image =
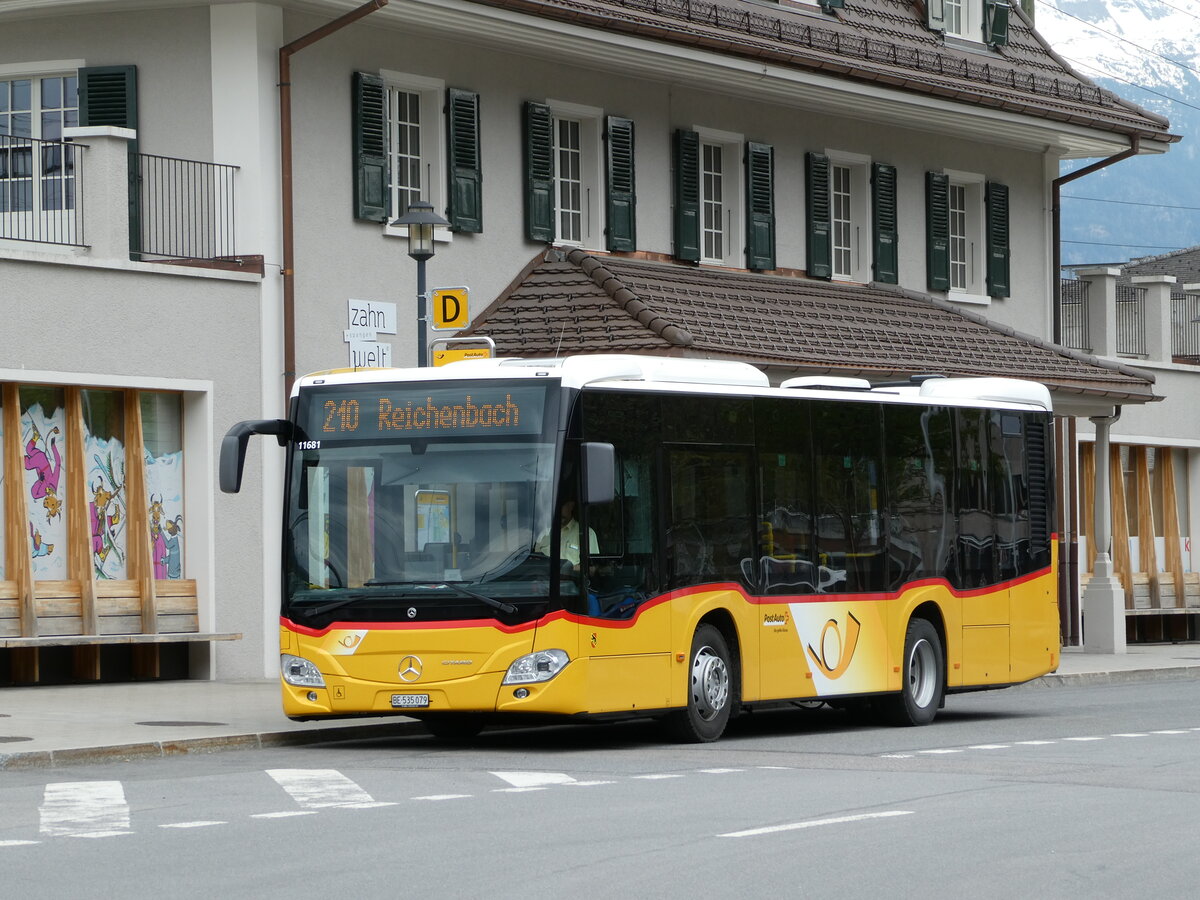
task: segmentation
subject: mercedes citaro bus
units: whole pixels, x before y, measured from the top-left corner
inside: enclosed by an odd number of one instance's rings
[[[830,377],[792,378],[776,386],[748,363],[595,354],[558,359],[469,360],[438,368],[333,371],[306,376],[294,386],[288,419],[237,423],[223,440],[220,468],[222,490],[238,491],[249,435],[272,434],[287,448],[280,617],[281,680],[284,712],[295,720],[396,713],[420,718],[436,736],[463,737],[505,717],[660,718],[682,740],[713,741],[742,710],[819,703],[866,709],[898,724],[928,724],[950,693],[1004,687],[1055,670],[1060,652],[1052,521],[1051,398],[1043,385],[1011,379],[924,377],[899,385]]]

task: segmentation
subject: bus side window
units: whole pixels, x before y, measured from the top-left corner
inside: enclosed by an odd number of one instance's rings
[[[958,527],[958,579],[956,586],[963,590],[995,583],[994,551],[995,525],[989,488],[990,459],[988,449],[989,413],[981,410],[959,409],[956,413],[958,460],[959,465],[956,492]]]

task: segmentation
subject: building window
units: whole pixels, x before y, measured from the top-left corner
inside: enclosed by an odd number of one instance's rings
[[[42,213],[74,208],[75,175],[73,149],[63,138],[63,128],[78,126],[78,78],[74,75],[55,75],[0,78],[0,214],[23,213],[38,215]],[[9,234],[20,237],[21,231],[0,228],[0,235]]]
[[[929,5],[930,25],[948,35],[977,42],[983,42],[983,24],[984,0],[934,0]],[[940,9],[940,22],[937,15]]]
[[[443,136],[445,132],[442,110],[444,83],[439,80],[384,71],[382,75],[385,84],[388,138],[388,189],[390,197],[390,219],[403,216],[411,203],[419,199],[426,199],[439,211],[444,208],[445,161]]]
[[[972,173],[948,172],[950,292],[983,297],[985,292],[982,252],[984,248],[984,177]]]
[[[741,267],[743,193],[743,178],[741,164],[743,136],[698,127],[700,159],[701,263]]]
[[[556,239],[560,243],[580,244],[583,240],[584,219],[585,215],[583,200],[584,192],[581,135],[581,120],[556,116],[554,124],[555,143],[554,147],[556,196],[558,209]]]
[[[701,142],[701,198],[702,214],[703,262],[723,262],[725,254],[725,211],[723,193],[724,171],[723,149],[722,145]]]
[[[862,282],[870,281],[869,244],[864,240],[869,226],[869,179],[870,159],[827,150],[830,161],[830,202],[833,278]]]

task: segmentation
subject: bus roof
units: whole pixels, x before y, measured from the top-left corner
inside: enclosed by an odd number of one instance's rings
[[[873,384],[866,379],[821,375],[790,378],[773,389],[766,374],[747,362],[613,354],[594,354],[545,359],[508,358],[464,360],[437,367],[410,368],[339,369],[310,374],[297,381],[294,392],[311,385],[482,379],[554,378],[567,387],[581,388],[603,384],[637,389],[655,386],[670,390],[685,390],[689,385],[725,393],[798,395],[829,399],[863,400],[865,394],[881,401],[891,396],[901,401],[958,405],[1008,405],[1052,410],[1049,390],[1041,383],[1011,378],[919,376],[909,382]]]

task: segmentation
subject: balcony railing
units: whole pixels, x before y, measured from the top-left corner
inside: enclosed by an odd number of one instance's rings
[[[1184,294],[1172,297],[1171,310],[1172,333],[1171,338],[1172,357],[1174,361],[1200,366],[1200,294]]]
[[[83,245],[82,187],[84,146],[56,140],[44,140],[0,134],[0,239],[77,246]]]
[[[1147,352],[1145,310],[1146,288],[1119,284],[1116,288],[1116,338],[1115,347],[1117,355],[1145,356]]]
[[[1092,352],[1090,332],[1088,297],[1089,283],[1083,280],[1063,278],[1061,282],[1060,307],[1061,344],[1066,347],[1086,352]]]
[[[137,154],[140,222],[140,255],[176,259],[212,260],[233,257],[235,250],[235,166],[143,154]]]

